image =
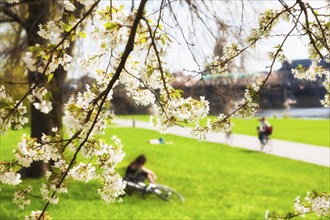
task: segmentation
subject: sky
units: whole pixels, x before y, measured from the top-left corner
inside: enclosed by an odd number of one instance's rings
[[[194,44],[189,50],[181,33],[176,25],[172,15],[168,12],[164,14],[164,18],[166,30],[174,37],[171,46],[168,48],[169,52],[166,61],[170,72],[183,72],[186,74],[192,74],[192,72],[185,70],[201,70],[199,66],[203,66],[207,57],[213,54],[215,41],[201,23],[195,21],[193,26],[190,19],[190,13],[187,7],[183,8],[178,1],[173,4],[173,9],[176,13],[178,21],[185,33],[185,38],[189,43]],[[236,0],[229,1],[217,0],[205,0],[210,7],[209,10],[213,10],[216,15],[220,15],[223,20],[237,29],[242,28],[242,35],[248,36],[252,27],[257,27],[258,15],[267,9],[276,9],[280,8],[280,4],[274,0],[265,1],[249,0],[251,1],[243,0],[244,6],[242,8],[242,1]],[[258,42],[254,49],[249,50],[245,67],[248,72],[255,72],[266,71],[271,62],[267,54],[270,51],[274,51],[274,46],[280,43],[282,38],[278,37],[272,37],[272,38]],[[287,41],[283,48],[284,53],[289,60],[300,59],[308,59],[308,51],[306,47],[308,40],[306,37],[301,38],[295,37],[290,37]],[[280,22],[274,29],[274,33],[287,33],[291,27],[287,22]],[[147,12],[151,13],[159,8],[159,0],[154,0],[147,3]],[[124,3],[126,10],[130,10],[131,6],[131,1],[115,1],[112,3],[119,5]],[[80,47],[85,51],[95,50],[92,44],[85,41],[84,45]],[[314,0],[309,2],[314,6],[321,6],[324,1],[318,0]],[[275,70],[281,68],[281,63],[276,63]],[[79,77],[80,73],[74,72],[75,77]],[[108,1],[102,1],[103,5],[109,4]],[[139,1],[135,1],[135,7],[137,7]],[[195,29],[194,34],[191,34],[191,29]],[[227,41],[238,41],[232,38]],[[195,58],[191,55],[191,51],[193,51]],[[215,27],[211,21],[210,25]],[[295,1],[286,1],[292,3]],[[212,30],[216,32],[217,28]]]
[[[224,7],[223,10],[218,12],[224,20],[229,20],[235,26],[243,26],[243,35],[250,33],[251,28],[257,27],[258,14],[268,9],[278,9],[282,6],[276,1],[245,1],[244,11],[243,9],[244,17],[243,21],[241,18],[241,11],[240,7],[241,1],[236,1],[227,1],[230,9]],[[274,37],[258,42],[254,49],[249,50],[246,67],[248,72],[256,72],[268,70],[267,66],[269,66],[271,62],[267,54],[270,51],[274,51],[274,46],[282,42],[283,37]],[[308,39],[306,35],[305,37],[289,37],[283,48],[284,53],[290,63],[291,60],[302,59],[308,59]],[[173,54],[169,60],[172,66],[173,71],[181,71],[184,69],[198,69],[198,67],[192,58],[189,51],[185,45],[176,45],[172,48]],[[284,21],[277,24],[274,29],[273,34],[279,34],[288,33],[292,26],[287,22]],[[213,54],[214,42],[212,42],[208,45],[203,44],[203,49],[199,50],[201,54]],[[316,7],[324,6],[324,1],[313,0],[308,2],[313,6]],[[198,37],[207,41],[211,39],[204,35],[208,32],[204,30],[202,34]],[[223,1],[209,1],[212,5],[223,4]],[[275,65],[275,70],[280,68],[282,64],[278,62]],[[182,23],[185,24],[185,17],[188,15],[182,15],[183,19]],[[293,3],[296,1],[287,1],[288,3]],[[200,58],[200,62],[206,58]],[[292,33],[297,34],[297,31]],[[236,41],[234,38],[232,41]]]
[[[273,37],[259,42],[253,50],[250,50],[246,67],[248,72],[261,71],[266,71],[271,62],[267,55],[268,51],[274,51],[274,46],[280,43],[283,37]],[[249,1],[249,5],[245,5],[244,14],[243,27],[247,34],[252,27],[256,27],[258,18],[258,13],[262,12],[267,9],[276,9],[280,8],[280,4],[276,1]],[[288,60],[289,61],[297,59],[308,59],[308,41],[307,37],[289,37],[283,48],[284,53]],[[173,56],[169,60],[172,66],[173,71],[180,71],[183,69],[198,69],[198,67],[192,58],[190,53],[186,46],[176,44],[173,48]],[[274,33],[278,34],[283,33],[287,33],[292,27],[286,22],[282,22],[274,27]],[[235,14],[231,18],[236,26],[241,25],[241,21],[240,12]],[[206,46],[202,49],[204,54],[213,54],[213,46]],[[319,6],[324,5],[324,1],[319,1],[315,0],[309,2],[314,6],[318,7]],[[230,1],[233,5],[234,10],[239,11],[239,7],[240,1]],[[281,67],[281,63],[275,63],[275,69],[279,69]],[[208,1],[214,4],[221,4],[223,1]],[[205,29],[203,33],[200,37],[200,39],[205,39]],[[227,12],[218,12],[222,14]],[[226,13],[230,15],[230,11]],[[287,1],[292,3],[294,1]],[[201,58],[202,63],[203,58]]]

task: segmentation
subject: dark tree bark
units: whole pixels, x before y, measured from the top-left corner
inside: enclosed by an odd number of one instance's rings
[[[27,34],[27,45],[32,46],[38,43],[42,45],[44,43],[44,39],[43,39],[37,34],[39,29],[38,24],[42,24],[46,23],[49,19],[50,13],[50,7],[51,1],[28,1],[28,17],[26,21],[24,26]],[[31,115],[30,119],[31,127],[31,136],[40,140],[43,133],[48,135],[54,125],[51,115],[53,113],[47,114],[42,113],[38,110],[31,104]],[[43,162],[33,162],[29,168],[23,168],[20,172],[23,179],[28,177],[33,178],[38,178],[44,176],[46,171],[48,170],[48,166]],[[43,77],[39,73],[28,71],[28,79],[31,84],[35,83],[39,78],[39,77]]]
[[[52,109],[48,114],[42,113],[31,104],[31,116],[30,121],[31,125],[31,136],[40,140],[43,134],[50,135],[53,127],[57,127],[61,133],[62,129],[63,103],[63,92],[64,80],[66,79],[67,73],[61,65],[54,73],[54,76],[51,81],[46,86],[47,90],[51,93]],[[47,1],[33,0],[28,2],[28,8],[29,14],[24,26],[27,34],[27,44],[29,47],[35,45],[36,43],[43,44],[46,42],[37,34],[39,29],[37,25],[43,24],[55,17],[57,13],[52,6],[52,1]],[[20,171],[22,178],[39,178],[45,175],[46,171],[49,169],[49,165],[43,162],[34,162],[29,168],[25,168]],[[32,84],[40,80],[40,77],[44,77],[39,73],[28,71],[28,81]],[[82,5],[77,5],[76,15],[80,14],[84,8]],[[66,51],[67,54],[72,54],[73,44],[72,42],[70,46]],[[41,83],[45,81],[45,79],[41,79]],[[61,152],[63,149],[57,149]]]

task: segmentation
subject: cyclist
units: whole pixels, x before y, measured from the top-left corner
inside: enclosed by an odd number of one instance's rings
[[[259,119],[259,123],[260,123],[258,127],[257,126],[258,132],[258,137],[262,146],[263,146],[267,143],[265,141],[267,140],[268,136],[269,135],[271,134],[271,130],[272,128],[270,124],[266,119],[267,118],[263,117]]]
[[[127,166],[126,173],[124,179],[124,180],[137,183],[138,182],[142,182],[142,184],[145,180],[146,179],[151,183],[155,183],[155,182],[157,178],[155,174],[150,170],[145,167],[144,166],[147,160],[146,156],[142,154],[143,155],[139,155],[133,162],[132,161],[128,167]]]

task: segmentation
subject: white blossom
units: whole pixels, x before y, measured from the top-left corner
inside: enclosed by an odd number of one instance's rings
[[[28,137],[25,133],[24,135],[23,133],[22,140],[18,145],[17,148],[14,153],[15,158],[19,161],[17,162],[24,167],[29,167],[32,162],[35,161],[42,161],[47,162],[51,160],[51,159],[56,160],[60,158],[61,157],[58,151],[58,149],[53,146],[49,144],[42,144],[37,141],[37,139]],[[42,138],[45,141],[46,136],[44,134]]]
[[[21,1],[19,0],[6,0],[6,2],[10,4],[19,3]]]
[[[61,172],[65,172],[67,170],[68,166],[68,165],[65,160],[61,159],[60,159],[56,161],[53,166],[54,168],[58,168]]]
[[[79,181],[88,182],[93,179],[97,178],[97,175],[95,167],[90,164],[91,163],[87,164],[87,165],[81,162],[80,164],[74,167],[69,171],[69,175],[74,179]]]
[[[325,98],[320,101],[322,105],[326,108],[330,108],[330,95],[328,94],[327,94],[323,97]]]
[[[59,26],[61,25],[59,21],[56,21],[52,20],[43,25],[41,24],[39,24],[39,28],[38,35],[43,38],[50,41],[50,42],[54,44],[58,44],[61,39],[61,34],[63,33],[63,29]],[[65,2],[64,0],[64,6],[65,4],[66,0]]]
[[[68,0],[65,0],[63,1],[64,7],[67,11],[74,11],[76,9],[74,5]]]
[[[26,52],[24,56],[22,58],[26,65],[29,70],[33,72],[37,70],[35,69],[37,69],[35,63],[38,61],[34,58],[34,54],[31,52]]]
[[[33,211],[32,210],[31,215],[27,216],[25,216],[24,220],[38,220],[42,212],[41,210],[36,210],[38,211]],[[41,218],[41,220],[43,220],[46,218]]]
[[[41,194],[43,199],[50,202],[52,204],[57,204],[59,201],[59,197],[58,197],[56,193],[66,193],[68,192],[66,187],[62,186],[64,185],[58,186],[57,181],[60,181],[55,179],[56,180],[49,181],[47,184],[43,183],[40,189]],[[53,192],[57,192],[55,193]]]
[[[269,218],[269,210],[266,210],[265,215],[264,216],[266,220],[269,220],[267,219],[271,220]]]
[[[310,208],[309,207],[305,207],[302,203],[301,205],[300,196],[298,196],[298,198],[297,196],[295,200],[294,209],[303,217],[305,217],[306,213],[310,212]]]
[[[6,93],[4,85],[0,85],[0,101],[1,105],[0,112],[0,134],[6,133],[6,132],[13,124],[15,129],[21,129],[28,121],[28,119],[23,116],[27,113],[27,109],[22,103],[18,104],[19,101],[14,102],[12,98]],[[14,107],[12,106],[18,106],[14,109],[13,110]]]
[[[236,116],[244,118],[250,117],[254,116],[256,112],[259,105],[257,104],[259,103],[254,102],[253,97],[253,95],[249,89],[246,89],[245,91],[244,98],[241,102],[241,104],[236,103],[235,105],[235,109],[239,109],[235,114]]]
[[[9,171],[5,172],[0,172],[0,182],[4,184],[13,185],[17,185],[22,182],[21,177],[22,176],[18,173],[12,172],[14,171]]]
[[[28,199],[27,194],[29,194],[31,192],[32,188],[31,186],[26,187],[28,188],[22,189],[14,193],[14,196],[13,201],[20,209],[24,209],[25,206],[30,204],[30,200]]]
[[[86,6],[92,3],[93,3],[93,1],[87,0],[75,0],[81,4]]]
[[[104,180],[104,183],[102,188],[98,189],[98,192],[103,200],[107,203],[110,203],[115,201],[115,199],[122,195],[124,195],[124,190],[126,186],[120,177],[117,173],[109,173],[105,171],[102,176],[103,176]]]
[[[33,104],[36,109],[41,110],[39,111],[46,114],[49,113],[52,109],[52,102],[50,101],[47,89],[43,87],[37,87],[33,89],[31,94],[28,97],[29,101]]]
[[[204,97],[200,97],[200,101],[190,98],[174,98],[166,101],[162,106],[162,108],[157,106],[153,106],[156,118],[152,120],[152,124],[154,128],[161,132],[166,132],[169,127],[175,125],[175,123],[180,122],[193,123],[198,121],[206,117],[208,113],[209,109],[209,103]],[[165,113],[162,113],[164,108]]]

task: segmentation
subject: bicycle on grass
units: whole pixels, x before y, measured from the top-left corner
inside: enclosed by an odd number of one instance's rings
[[[146,184],[142,182],[137,182],[123,181],[126,185],[126,189],[125,190],[127,194],[131,194],[133,191],[137,191],[141,193],[142,196],[145,196],[147,194],[154,194],[164,201],[169,201],[178,199],[182,202],[184,202],[184,197],[179,193],[175,190],[167,186],[159,184],[152,183],[148,184]]]

